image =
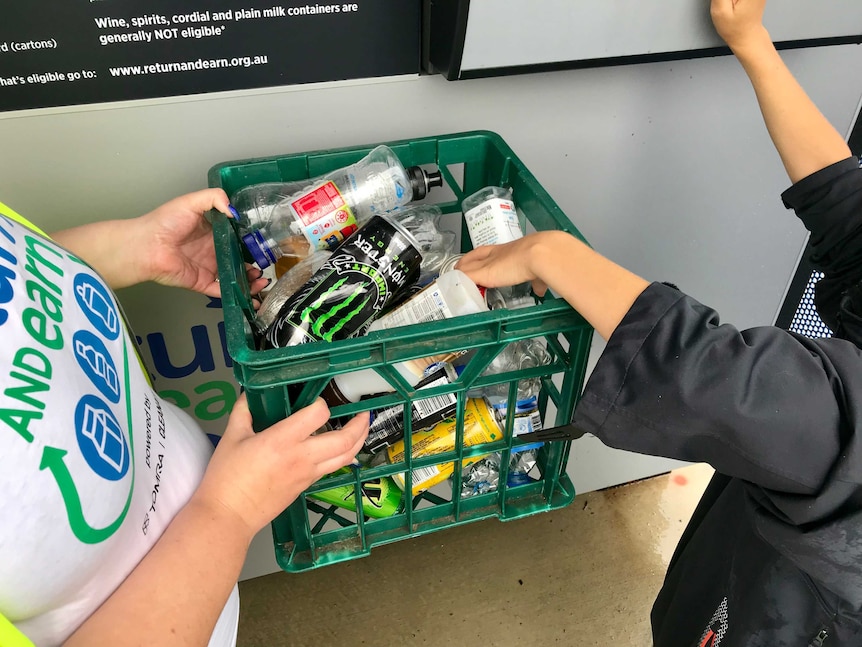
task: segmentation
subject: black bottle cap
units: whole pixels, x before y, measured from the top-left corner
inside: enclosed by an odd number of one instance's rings
[[[442,174],[438,171],[434,171],[428,172],[418,166],[411,166],[406,169],[407,174],[410,181],[413,192],[413,200],[419,200],[424,198],[432,187],[443,187],[443,181]]]
[[[336,384],[334,379],[329,382],[322,392],[320,396],[326,403],[329,407],[333,407],[352,403],[341,393]]]

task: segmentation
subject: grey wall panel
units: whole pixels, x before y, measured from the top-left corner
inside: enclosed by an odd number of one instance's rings
[[[708,0],[664,0],[660,2],[644,2],[640,0],[605,0],[599,3],[581,0],[470,0],[461,71],[632,56],[688,51],[723,46],[710,21]],[[764,21],[774,41],[793,41],[862,35],[862,4],[853,0],[782,0],[768,3]]]
[[[723,320],[745,327],[772,323],[805,240],[805,232],[777,198],[788,182],[760,119],[754,96],[736,60],[726,57],[482,79],[454,84],[439,76],[408,77],[396,80],[304,87],[277,92],[214,95],[206,99],[6,115],[0,119],[0,199],[49,230],[107,217],[137,215],[181,193],[205,187],[207,168],[220,161],[474,129],[499,131],[595,247],[649,279],[669,280],[721,312]],[[157,386],[183,392],[198,407],[220,381],[229,387],[232,379],[219,343],[220,311],[180,291],[144,286],[121,292],[121,299],[148,355],[159,342],[167,346],[176,368],[204,358],[213,366],[173,380],[157,373]],[[848,132],[862,95],[862,46],[844,45],[784,52],[790,67],[839,131]],[[585,451],[573,450],[569,469],[580,492],[664,471],[675,462],[635,457],[585,439]],[[271,549],[251,556],[246,577],[272,568]],[[215,406],[204,426],[219,433],[225,421]]]

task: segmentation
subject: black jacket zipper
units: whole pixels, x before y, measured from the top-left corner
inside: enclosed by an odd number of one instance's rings
[[[822,647],[827,639],[829,635],[827,629],[823,629],[810,641],[809,647]]]

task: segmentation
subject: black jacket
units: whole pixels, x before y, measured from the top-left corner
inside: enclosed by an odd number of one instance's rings
[[[575,424],[613,447],[712,465],[717,470],[678,546],[651,615],[655,647],[753,647],[862,646],[862,320],[862,171],[854,157],[822,170],[794,185],[782,197],[811,231],[812,261],[827,275],[818,283],[816,302],[824,321],[836,332],[832,338],[812,340],[772,326],[741,331],[719,321],[717,313],[669,286],[654,283],[639,297],[609,340],[576,409]]]

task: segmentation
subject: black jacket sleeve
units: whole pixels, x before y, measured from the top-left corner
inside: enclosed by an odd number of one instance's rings
[[[862,353],[855,345],[840,339],[809,340],[773,326],[742,331],[720,322],[716,312],[669,286],[654,283],[641,294],[612,335],[587,384],[575,412],[575,424],[611,446],[637,452],[711,464],[717,471],[743,479],[766,489],[800,498],[799,511],[795,503],[785,510],[790,522],[803,523],[834,510],[834,501],[821,511],[811,508],[809,496],[819,494],[825,483],[846,469],[852,476],[862,460],[858,431],[862,421]]]
[[[815,293],[815,304],[822,319],[837,336],[850,339],[858,344],[862,341],[862,319],[856,313],[862,313],[862,201],[862,170],[856,157],[851,157],[812,174],[794,185],[781,196],[786,207],[794,209],[810,233],[810,259],[813,266],[824,273],[824,278],[818,282]]]

